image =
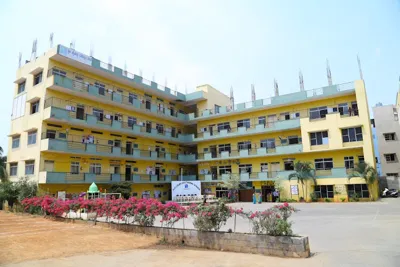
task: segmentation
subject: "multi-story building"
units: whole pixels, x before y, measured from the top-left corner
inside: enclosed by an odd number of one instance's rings
[[[400,129],[399,117],[398,113],[400,109],[400,104],[399,91],[397,94],[396,104],[392,105],[384,105],[380,104],[373,107],[374,119],[375,124],[376,128],[376,135],[378,142],[379,156],[381,164],[381,172],[383,176],[392,177],[399,177],[400,169],[400,164],[399,159],[397,154],[400,150],[400,141],[399,143]]]
[[[197,87],[195,92],[185,95],[69,48],[60,45],[33,61],[28,62],[17,71],[8,155],[8,169],[12,180],[25,175],[37,180],[41,189],[52,194],[62,191],[68,193],[85,192],[93,181],[103,190],[107,190],[113,182],[131,181],[133,195],[158,197],[165,200],[170,198],[171,180],[201,180],[203,193],[228,194],[222,183],[236,174],[248,189],[241,190],[241,199],[248,200],[254,190],[262,193],[267,201],[278,177],[281,197],[296,199],[303,197],[309,199],[309,194],[314,191],[321,198],[329,198],[337,200],[355,192],[366,199],[370,195],[364,180],[359,178],[348,179],[348,174],[357,162],[365,161],[375,166],[370,120],[365,86],[362,80],[284,95],[235,104],[232,98],[207,85]],[[297,180],[289,180],[288,175],[294,172],[295,161],[311,161],[316,169],[317,185],[308,182],[304,188]]]

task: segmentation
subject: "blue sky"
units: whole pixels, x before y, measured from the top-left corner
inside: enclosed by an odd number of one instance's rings
[[[29,58],[33,39],[38,38],[38,56],[49,48],[49,34],[54,31],[54,42],[68,45],[74,39],[78,51],[89,54],[90,46],[94,46],[94,57],[106,62],[110,56],[114,65],[122,67],[126,63],[130,72],[139,73],[140,68],[145,78],[150,79],[154,76],[156,81],[163,84],[167,78],[168,87],[174,88],[176,84],[179,91],[184,92],[186,87],[189,93],[198,85],[207,83],[229,95],[230,86],[234,88],[236,103],[251,100],[251,83],[255,84],[257,99],[273,96],[273,79],[277,79],[281,94],[299,91],[298,72],[302,70],[306,90],[327,85],[326,70],[326,59],[329,59],[334,83],[345,83],[359,78],[356,56],[360,55],[370,107],[377,103],[392,104],[395,100],[395,94],[399,87],[400,63],[400,2],[395,0],[343,1],[300,1],[234,0],[128,1],[85,0],[64,2],[52,1],[0,1],[0,28],[1,44],[0,83],[2,87],[0,145],[7,151],[15,73],[18,63],[18,53],[22,52],[24,60]]]

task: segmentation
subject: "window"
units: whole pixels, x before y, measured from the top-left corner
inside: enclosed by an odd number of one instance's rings
[[[18,164],[19,163],[10,163],[10,176],[17,176]]]
[[[395,133],[384,133],[384,137],[386,141],[391,141],[396,140],[395,137]]]
[[[20,135],[12,137],[12,146],[13,150],[15,148],[19,148],[20,142]]]
[[[397,158],[395,153],[390,153],[392,154],[384,154],[385,158],[387,163],[390,163],[397,162]]]
[[[156,124],[156,128],[158,133],[161,134],[163,134],[164,130],[163,125],[161,124]]]
[[[222,107],[218,105],[214,105],[215,114],[219,114],[220,112],[220,107]]]
[[[36,144],[37,132],[38,131],[31,131],[33,132],[28,132],[28,145]]]
[[[116,147],[121,147],[121,140],[114,140],[113,144],[115,148]]]
[[[315,159],[315,166],[316,170],[329,170],[333,168],[333,162],[332,158],[324,158],[320,159]]]
[[[130,93],[129,94],[129,98],[128,99],[129,103],[133,104],[134,99],[138,99],[138,96],[136,94]]]
[[[391,177],[399,177],[399,174],[397,173],[387,173],[386,176]]]
[[[32,161],[26,161],[25,164],[25,175],[33,175],[34,173],[34,163],[36,162]]]
[[[55,139],[56,137],[56,131],[54,130],[47,130],[46,133],[46,138],[51,139]]]
[[[25,91],[25,83],[26,85],[25,81],[23,82],[18,84],[18,94],[19,94]]]
[[[93,115],[96,116],[98,121],[103,121],[103,119],[104,115],[103,110],[93,108]]]
[[[368,188],[366,184],[349,184],[351,185],[347,185],[348,192],[348,196],[351,197],[356,194],[361,198],[369,198],[369,193]]]
[[[319,186],[315,186],[314,193],[316,194],[317,198],[333,198],[334,196],[334,194],[333,185],[321,185]]]
[[[242,173],[251,173],[252,171],[252,164],[240,164],[239,167],[239,171],[240,175]]]
[[[310,141],[312,146],[315,145],[321,145],[328,144],[329,142],[328,136],[328,132],[326,131],[322,131],[324,132],[318,132],[310,133]]]
[[[217,125],[217,129],[219,133],[220,131],[225,129],[230,130],[230,123],[228,122],[223,122],[225,123],[220,123]]]
[[[310,119],[314,119],[325,118],[327,113],[328,113],[327,108],[326,106],[321,106],[323,107],[311,108],[309,112],[310,112]]]
[[[350,157],[344,157],[345,167],[347,169],[353,169],[354,167],[354,157],[352,156],[348,156]]]
[[[219,153],[224,152],[231,152],[231,145],[229,144],[223,144],[218,146]]]
[[[288,141],[289,145],[294,144],[299,144],[299,140],[298,136],[288,136]]]
[[[39,110],[39,101],[36,101],[31,103],[31,107],[30,114],[34,114],[38,112]]]
[[[134,117],[128,117],[128,126],[130,127],[134,127],[132,126],[137,124],[137,119]]]
[[[104,96],[105,94],[105,85],[101,83],[97,82],[95,82],[95,87],[99,88],[98,89],[98,92],[99,94]]]
[[[35,75],[34,76],[33,84],[34,86],[42,82],[42,75],[43,73],[41,72]]]
[[[360,163],[364,163],[365,162],[364,157],[365,156],[358,156],[358,162]]]
[[[54,68],[52,71],[52,74],[55,75],[59,75],[63,77],[66,77],[66,73],[65,71]]]
[[[261,140],[260,143],[260,145],[262,148],[273,149],[275,148],[275,139],[264,139],[266,140]]]
[[[288,171],[290,170],[294,170],[294,160],[292,159],[288,159],[284,160],[284,170]]]
[[[249,141],[245,141],[243,142],[238,142],[238,150],[242,150],[251,149],[251,142]]]
[[[216,188],[216,198],[220,198],[227,197],[228,195],[228,190],[227,188],[217,187]]]
[[[343,142],[352,142],[363,141],[363,138],[362,131],[361,127],[354,127],[356,128],[352,128],[342,129],[342,136]]]
[[[261,172],[268,172],[268,163],[262,163],[260,164],[261,168]]]
[[[243,120],[238,120],[237,123],[237,127],[243,127],[250,128],[251,124],[250,126],[250,119],[245,119]]]
[[[79,174],[80,167],[80,163],[78,162],[71,162],[71,166],[70,168],[71,174]]]
[[[266,123],[266,117],[265,116],[262,116],[258,117],[258,124],[261,125],[265,125]]]
[[[347,115],[348,113],[348,104],[346,103],[341,103],[343,104],[339,104],[338,107],[338,108],[340,115]]]
[[[226,174],[230,174],[232,172],[230,164],[229,166],[220,166],[219,169],[219,175]]]
[[[91,163],[90,165],[89,172],[95,174],[101,174],[101,164],[99,163]]]
[[[287,111],[286,113],[282,113],[280,114],[283,121],[284,120],[290,120],[290,115]]]

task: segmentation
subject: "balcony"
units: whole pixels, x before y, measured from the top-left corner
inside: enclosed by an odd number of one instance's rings
[[[169,183],[172,181],[177,181],[178,179],[178,175],[165,175],[163,174],[157,175],[137,174],[133,174],[132,177],[132,182],[135,183]]]
[[[49,172],[43,171],[39,173],[39,183],[58,184],[90,184],[93,182],[101,184],[105,184],[116,183],[121,181],[121,174],[100,173],[102,174],[86,173],[80,173],[78,174],[74,173],[58,172]]]
[[[147,150],[131,149],[131,151],[127,151],[126,148],[106,145],[95,144],[53,139],[42,139],[41,144],[41,151],[51,151],[60,153],[85,154],[93,156],[108,157],[131,160],[161,161],[170,162],[174,162],[184,164],[192,164],[196,163],[196,154],[188,155],[171,153],[159,151],[151,151]]]
[[[279,155],[295,154],[303,152],[303,148],[302,144],[294,144],[292,145],[285,145],[277,146],[273,148],[260,147],[258,148],[246,149],[231,151],[225,151],[218,153],[200,153],[198,156],[198,161],[208,161],[224,159],[233,159],[248,158],[261,157]]]
[[[183,123],[187,121],[189,117],[188,115],[158,104],[141,97],[131,97],[125,96],[120,93],[113,87],[107,88],[106,87],[100,88],[88,82],[78,80],[74,80],[64,76],[54,73],[53,70],[49,70],[48,88],[59,91],[68,93],[72,93],[77,96],[94,100],[104,104],[115,105],[125,109],[128,109],[148,115],[149,114],[161,117]]]
[[[103,117],[101,119],[92,114],[82,114],[82,117],[78,118],[77,113],[69,111],[65,109],[56,107],[50,104],[45,107],[43,120],[57,121],[64,124],[66,122],[72,125],[76,125],[82,127],[88,127],[102,131],[103,130],[137,136],[173,142],[188,143],[193,142],[194,138],[194,134],[178,134],[163,130],[164,131],[159,131],[158,129],[146,127],[146,126],[135,124],[131,124],[128,122],[114,120]]]
[[[311,101],[323,98],[330,97],[337,95],[344,95],[352,93],[356,90],[353,82],[346,83],[335,85],[304,91],[283,95],[273,97],[264,99],[258,99],[255,101],[248,102],[235,104],[235,107],[220,107],[218,111],[208,109],[196,112],[198,114],[189,114],[189,118],[194,119],[209,119],[220,116],[226,114],[234,115],[235,114],[249,112],[268,108],[272,108],[276,106],[294,104],[298,102]]]
[[[201,141],[206,141],[210,140],[226,138],[230,138],[249,135],[260,134],[264,134],[272,132],[282,131],[287,130],[296,129],[300,128],[300,118],[285,120],[267,123],[268,124],[262,124],[252,125],[249,127],[241,127],[218,130],[216,129],[211,132],[210,131],[198,133],[197,138],[194,138],[194,141],[200,142]]]

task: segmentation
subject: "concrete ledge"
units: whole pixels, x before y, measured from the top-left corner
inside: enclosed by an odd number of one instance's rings
[[[183,229],[156,227],[144,227],[136,225],[126,224],[120,224],[79,220],[63,218],[57,218],[54,220],[82,224],[95,224],[99,226],[113,229],[125,232],[130,232],[156,236],[163,239],[168,243],[178,245],[182,244],[191,247],[205,248],[209,249],[258,254],[273,256],[299,258],[306,258],[310,257],[310,249],[308,237],[298,237],[276,236],[259,235],[240,233],[212,232],[202,232],[190,229]]]

